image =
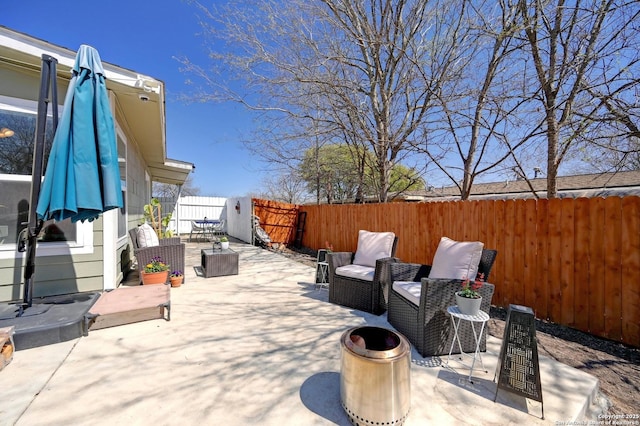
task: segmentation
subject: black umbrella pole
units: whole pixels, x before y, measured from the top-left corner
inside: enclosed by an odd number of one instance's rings
[[[53,126],[54,132],[57,127],[58,115],[56,69],[57,59],[45,54],[42,58],[42,64],[40,90],[39,95],[33,158],[31,198],[29,208],[29,216],[27,242],[27,256],[24,274],[24,289],[23,306],[32,307],[33,287],[33,278],[35,271],[35,266],[37,239],[43,225],[43,221],[37,218],[36,210],[41,188],[42,178],[44,167],[44,155],[46,128],[48,104],[52,102]]]

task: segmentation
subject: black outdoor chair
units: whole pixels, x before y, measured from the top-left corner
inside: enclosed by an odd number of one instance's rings
[[[455,293],[460,290],[463,281],[458,279],[428,278],[431,265],[399,263],[389,264],[391,287],[389,296],[388,317],[388,322],[397,330],[405,335],[423,357],[429,356],[448,355],[454,335],[450,319],[446,311],[449,306],[456,305]],[[487,282],[498,251],[483,249],[478,269],[478,276],[482,273],[485,283],[477,292],[482,296],[481,310],[488,313],[490,308],[495,286]],[[421,282],[420,300],[418,305],[393,289],[393,283],[397,281]],[[471,353],[475,352],[475,341],[470,322],[465,321],[460,324],[459,331],[460,342],[464,352]],[[480,351],[486,351],[486,333],[482,334],[480,344]],[[454,353],[458,349],[457,344]]]
[[[390,282],[389,265],[399,260],[395,256],[398,238],[394,236],[390,257],[376,259],[375,268],[372,267],[373,279],[363,279],[342,275],[335,270],[340,267],[353,264],[355,252],[332,252],[327,254],[327,262],[329,266],[329,301],[341,305],[378,315],[386,312]]]

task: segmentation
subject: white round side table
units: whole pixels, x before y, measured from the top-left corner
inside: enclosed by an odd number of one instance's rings
[[[454,331],[454,336],[445,367],[448,367],[455,344],[457,343],[460,351],[461,358],[465,356],[472,358],[469,375],[469,382],[473,383],[472,378],[473,371],[477,359],[479,359],[482,365],[482,369],[488,372],[485,368],[479,349],[481,338],[487,322],[490,318],[486,312],[480,311],[475,315],[462,314],[457,305],[447,307],[447,312],[449,313]],[[461,321],[470,321],[475,341],[475,352],[472,354],[464,352],[461,345],[459,335],[459,328]],[[476,330],[476,324],[480,324],[479,334]],[[466,365],[461,362],[461,364]]]

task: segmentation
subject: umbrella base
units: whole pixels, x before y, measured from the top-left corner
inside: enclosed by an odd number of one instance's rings
[[[98,299],[101,293],[79,293],[33,299],[31,307],[25,309],[23,314],[19,316],[19,306],[14,303],[0,303],[0,327],[15,326],[14,344],[16,350],[28,349],[67,341],[87,335],[85,316],[89,310]]]

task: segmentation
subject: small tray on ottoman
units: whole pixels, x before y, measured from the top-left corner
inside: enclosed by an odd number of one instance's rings
[[[238,253],[235,252],[229,249],[216,250],[212,249],[201,249],[201,266],[205,278],[218,276],[233,275],[238,275]]]

